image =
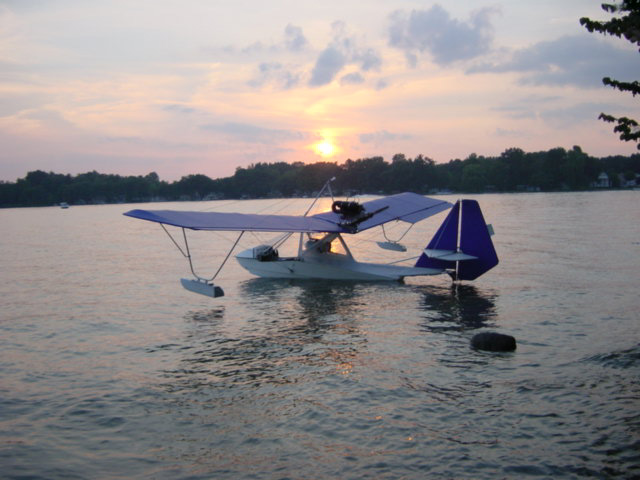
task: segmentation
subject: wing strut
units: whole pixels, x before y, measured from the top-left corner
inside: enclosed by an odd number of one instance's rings
[[[188,259],[190,269],[196,280],[186,279],[182,278],[181,283],[185,289],[208,296],[216,297],[223,296],[224,293],[221,287],[214,285],[213,281],[218,275],[226,263],[245,232],[241,231],[233,245],[222,262],[214,275],[208,279],[200,276],[195,272],[190,251],[185,228],[183,226],[182,230],[185,246],[185,251],[181,247],[161,222],[160,225],[184,257]]]
[[[241,231],[233,245],[218,269],[214,275],[209,281],[213,281],[217,276],[231,255],[233,251],[239,242],[245,231]]]

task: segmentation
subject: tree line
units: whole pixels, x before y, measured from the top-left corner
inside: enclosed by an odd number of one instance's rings
[[[518,148],[509,148],[497,157],[488,157],[471,154],[465,160],[457,159],[438,164],[422,154],[412,159],[397,153],[388,163],[382,156],[347,161],[341,164],[333,162],[301,163],[257,163],[245,168],[238,167],[232,177],[214,179],[202,174],[187,175],[174,182],[162,181],[154,171],[145,176],[124,176],[98,173],[94,171],[73,176],[39,170],[30,172],[15,182],[0,182],[0,207],[45,206],[66,202],[70,204],[124,203],[160,201],[310,196],[319,190],[329,178],[336,177],[331,187],[336,195],[347,195],[357,193],[389,194],[406,191],[424,194],[446,191],[465,193],[497,192],[584,190],[593,188],[603,172],[607,174],[611,187],[616,188],[640,175],[640,154],[596,158],[587,154],[577,145],[570,150],[555,148],[548,151],[527,153]]]

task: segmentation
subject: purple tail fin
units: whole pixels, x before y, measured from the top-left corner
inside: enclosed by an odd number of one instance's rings
[[[473,200],[461,200],[456,203],[416,263],[416,267],[448,269],[455,280],[474,280],[498,264],[498,258],[492,242],[490,234],[477,201]]]

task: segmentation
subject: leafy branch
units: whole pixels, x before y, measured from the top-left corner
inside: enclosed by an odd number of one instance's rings
[[[595,21],[586,17],[580,18],[580,23],[590,32],[596,32],[625,39],[640,46],[640,0],[623,0],[620,4],[605,3],[601,5],[603,10],[613,15],[620,14],[621,16],[614,17],[607,21]],[[623,141],[635,141],[640,151],[640,128],[636,120],[625,117],[616,117],[602,112],[598,118],[604,121],[615,124],[614,132],[620,134],[619,138]],[[623,92],[630,92],[634,97],[640,93],[640,81],[620,81],[605,76],[602,81],[604,85],[609,86]]]

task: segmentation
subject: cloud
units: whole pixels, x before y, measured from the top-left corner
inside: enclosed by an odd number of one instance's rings
[[[466,73],[499,73],[512,72],[521,73],[520,83],[528,85],[551,85],[556,86],[573,85],[581,87],[602,87],[601,78],[607,75],[620,80],[638,78],[640,74],[640,65],[637,60],[636,50],[618,48],[611,42],[602,40],[590,35],[563,36],[555,40],[536,43],[530,47],[514,51],[509,59],[499,63],[478,65],[469,69]]]
[[[334,22],[332,26],[333,30],[333,38],[327,47],[320,53],[312,70],[309,82],[309,86],[316,87],[326,85],[332,82],[342,69],[349,65],[354,65],[358,66],[361,72],[367,72],[373,70],[379,70],[382,64],[382,57],[372,48],[359,48],[355,38],[346,34],[346,25],[342,22]],[[350,74],[349,78],[354,79],[357,77]]]
[[[0,6],[4,6],[14,11],[19,10],[27,10],[38,9],[47,5],[46,0],[3,0],[0,2]]]
[[[17,114],[23,111],[38,108],[45,104],[51,100],[51,96],[46,94],[37,92],[25,93],[20,92],[20,93],[13,92],[9,93],[0,92],[0,118],[7,117]]]
[[[258,88],[268,85],[284,90],[288,90],[299,85],[304,73],[304,66],[291,61],[291,54],[299,54],[308,50],[310,46],[301,27],[289,24],[284,28],[284,38],[282,42],[275,44],[268,44],[258,41],[244,48],[240,52],[247,55],[262,54],[269,54],[274,60],[260,63],[254,76],[247,83],[250,87]],[[380,58],[373,49],[356,49],[353,40],[345,35],[345,25],[341,22],[336,22],[332,25],[334,37],[326,48],[320,52],[310,74],[308,84],[313,87],[325,85],[333,81],[340,71],[349,64],[358,64],[361,70],[366,71],[379,68],[381,64]],[[355,83],[356,77],[347,76],[346,83]],[[290,59],[286,64],[275,59],[282,59],[284,55]],[[235,49],[231,49],[226,53],[234,53]]]
[[[535,120],[539,118],[541,111],[549,109],[548,105],[557,105],[562,101],[562,97],[551,95],[546,96],[536,95],[529,95],[519,98],[512,98],[508,103],[501,105],[492,107],[491,110],[497,112],[510,119],[515,120]]]
[[[601,112],[615,111],[622,106],[618,104],[602,102],[565,102],[565,97],[555,96],[544,96],[533,95],[518,99],[514,99],[511,103],[500,106],[494,107],[491,110],[502,114],[510,120],[539,120],[556,129],[568,128],[580,124],[595,121]],[[505,134],[513,130],[503,130],[499,129],[499,133]],[[516,125],[513,121],[510,125]]]
[[[281,64],[277,62],[268,63],[267,61],[258,65],[258,71],[254,77],[248,83],[249,86],[254,87],[261,87],[267,84],[273,84],[280,89],[287,90],[292,88],[298,85],[300,78],[300,74],[287,69]]]
[[[137,136],[106,136],[101,139],[105,142],[110,143],[140,144],[144,144],[145,140],[141,137]]]
[[[411,135],[403,134],[397,134],[391,133],[385,130],[380,130],[380,131],[369,133],[364,133],[359,135],[359,139],[361,143],[371,143],[375,145],[378,145],[386,142],[393,141],[411,139],[412,137]]]
[[[499,137],[516,138],[523,136],[525,132],[518,130],[508,129],[496,128],[495,133],[495,135]]]
[[[384,79],[378,79],[376,83],[374,88],[379,91],[382,90],[386,89],[390,84],[388,80],[383,78]]]
[[[555,128],[568,128],[584,122],[595,122],[601,112],[610,110],[612,108],[611,104],[587,102],[585,103],[580,103],[566,107],[560,108],[546,109],[540,113],[540,118],[546,123]]]
[[[414,67],[417,63],[419,54],[428,52],[435,63],[441,66],[445,66],[457,61],[472,59],[489,52],[493,39],[493,30],[490,20],[490,16],[498,11],[493,8],[485,8],[472,13],[467,23],[451,18],[448,12],[437,3],[428,10],[413,10],[409,13],[399,10],[392,13],[390,17],[389,38],[389,45],[403,51],[409,63]]]
[[[360,73],[356,72],[355,72],[343,76],[340,80],[340,84],[343,85],[355,85],[364,83],[365,79],[364,78]]]
[[[360,51],[355,51],[353,55],[353,61],[358,64],[363,71],[379,70],[382,64],[382,60],[378,53],[371,48],[368,48]]]
[[[293,88],[299,84],[301,75],[300,68],[293,65],[286,66],[282,63],[278,61],[268,61],[259,63],[256,74],[246,84],[252,87],[258,88],[268,85],[272,85],[279,89],[286,90]],[[245,54],[262,54],[266,53],[272,56],[280,57],[286,53],[299,53],[305,50],[309,45],[301,27],[289,24],[284,28],[284,39],[281,43],[270,45],[266,45],[258,41],[240,51]]]
[[[302,28],[295,26],[289,23],[285,28],[285,38],[284,42],[286,49],[293,52],[297,52],[302,50],[308,46],[308,42],[303,33]]]
[[[218,55],[221,53],[230,56],[237,57],[239,54],[248,57],[255,56],[293,54],[297,54],[305,52],[309,47],[309,43],[305,36],[301,27],[291,24],[287,24],[284,29],[283,36],[280,40],[273,42],[265,42],[257,40],[244,46],[240,46],[226,45],[221,47],[205,46],[199,48],[209,55]]]
[[[240,49],[241,54],[252,55],[267,53],[272,53],[287,52],[296,53],[304,51],[309,45],[301,27],[289,24],[284,28],[284,37],[282,41],[268,44],[261,41],[256,41]],[[235,53],[236,49],[231,46],[227,46],[224,50],[228,53]]]
[[[65,118],[59,111],[49,108],[38,108],[40,109],[29,110],[21,113],[20,117],[24,119],[36,121],[35,122],[40,125],[45,125],[51,129],[58,129],[68,131],[76,129],[76,126]]]
[[[311,78],[309,82],[309,86],[321,86],[330,83],[334,78],[346,64],[347,62],[345,55],[334,46],[329,46],[320,54],[311,73]]]
[[[197,111],[195,108],[180,104],[168,104],[161,107],[165,111],[175,113],[179,113],[188,114],[193,113]]]
[[[234,122],[228,122],[220,124],[210,124],[202,126],[202,129],[216,132],[236,138],[239,140],[250,143],[273,144],[277,144],[281,142],[304,139],[308,136],[303,132],[292,130],[272,129],[244,123]]]
[[[508,118],[515,119],[513,120],[534,119],[537,117],[536,112],[533,107],[529,107],[521,105],[515,105],[511,106],[507,106],[492,108],[492,110],[502,113]]]
[[[379,71],[382,65],[382,56],[372,47],[360,47],[356,38],[348,33],[345,22],[337,21],[332,23],[331,37],[325,48],[319,52],[310,72],[306,60],[302,56],[311,52],[311,47],[305,36],[301,27],[289,24],[284,28],[284,38],[282,42],[269,44],[257,41],[243,48],[225,47],[224,54],[236,57],[240,54],[269,59],[258,64],[256,73],[246,84],[252,87],[259,88],[269,85],[279,89],[286,90],[299,86],[302,78],[307,78],[307,86],[318,87],[329,84],[335,80],[346,67],[356,67],[357,71],[340,77],[340,85],[350,85],[364,83],[365,74],[372,71]]]
[[[242,54],[249,55],[261,54],[267,51],[271,50],[275,50],[277,48],[274,46],[270,46],[266,45],[260,41],[256,41],[247,46],[242,48],[240,51]],[[229,53],[234,53],[233,47],[229,46],[225,47]]]

